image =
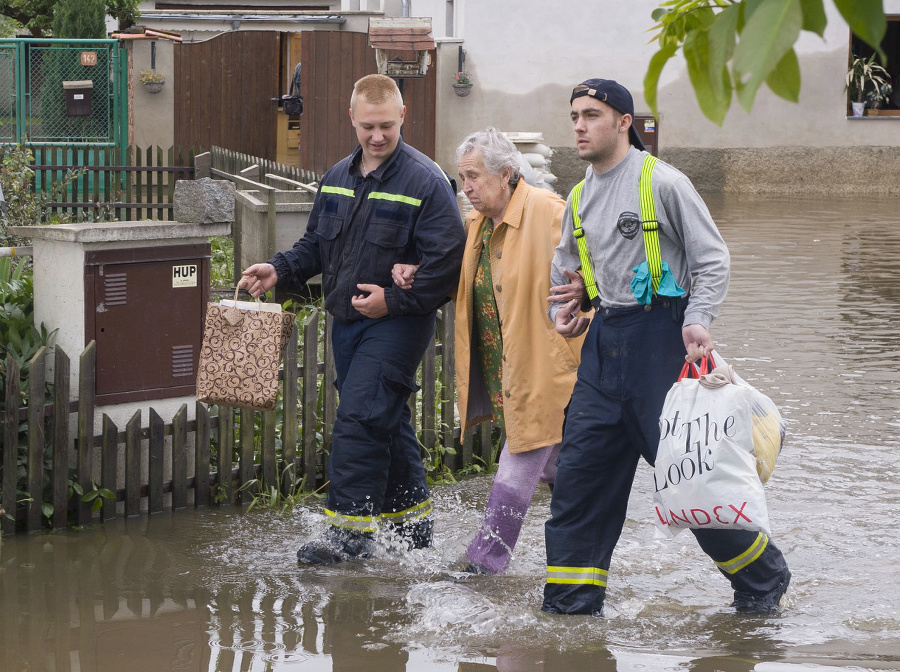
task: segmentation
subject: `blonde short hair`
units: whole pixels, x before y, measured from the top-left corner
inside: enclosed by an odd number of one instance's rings
[[[392,100],[396,102],[399,108],[403,108],[403,99],[395,80],[384,75],[372,74],[363,77],[356,82],[351,97],[351,108],[355,109],[356,100],[361,99],[372,105],[378,105]]]

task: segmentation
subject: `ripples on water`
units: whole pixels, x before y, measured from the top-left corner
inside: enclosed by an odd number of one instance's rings
[[[544,570],[543,524],[549,514],[549,492],[540,486],[508,574],[498,577],[471,577],[452,571],[480,521],[491,483],[486,477],[435,489],[436,548],[401,555],[383,546],[372,560],[339,567],[297,570],[292,561],[298,545],[325,527],[318,502],[286,516],[271,512],[228,510],[188,512],[98,526],[83,532],[8,538],[0,550],[0,670],[289,670],[559,670],[783,672],[826,668],[900,669],[900,598],[895,587],[900,541],[897,529],[900,366],[900,228],[892,201],[794,201],[710,199],[710,206],[732,253],[732,281],[726,306],[712,329],[721,353],[748,380],[777,401],[788,423],[788,441],[767,491],[774,538],[786,554],[794,576],[782,615],[766,618],[740,618],[729,611],[730,589],[688,533],[667,541],[654,538],[649,467],[639,469],[625,530],[611,567],[607,618],[555,617],[540,613]]]

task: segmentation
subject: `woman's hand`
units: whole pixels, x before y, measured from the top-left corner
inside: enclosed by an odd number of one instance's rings
[[[577,300],[579,307],[587,296],[584,280],[580,274],[563,268],[563,272],[569,280],[569,284],[550,287],[550,291],[551,295],[546,299],[550,302],[557,302]]]
[[[402,289],[407,290],[412,288],[415,274],[419,265],[398,263],[393,266],[391,274],[395,284]]]

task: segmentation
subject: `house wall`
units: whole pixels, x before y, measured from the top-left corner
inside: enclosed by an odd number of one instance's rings
[[[453,174],[455,145],[469,132],[492,125],[507,131],[538,131],[555,151],[551,170],[559,178],[556,189],[564,194],[582,177],[585,167],[575,153],[568,113],[570,88],[587,77],[600,76],[617,79],[633,92],[637,114],[650,113],[642,91],[647,64],[656,50],[650,16],[661,0],[631,0],[627,3],[610,0],[521,0],[515,4],[477,0],[409,0],[409,16],[431,16],[437,43],[437,115],[436,160]],[[763,85],[749,114],[735,101],[721,128],[700,113],[681,55],[670,61],[662,73],[659,91],[659,155],[688,174],[700,189],[745,192],[900,193],[900,180],[893,179],[900,171],[900,117],[847,119],[844,85],[850,30],[831,3],[825,3],[829,21],[824,39],[805,32],[796,45],[803,80],[799,104],[778,99]],[[151,3],[144,3],[142,24],[179,31],[186,42],[203,40],[230,29],[366,31],[373,0],[342,1],[341,23],[293,23],[285,18],[233,24],[230,19],[156,18]],[[154,114],[172,94],[171,87],[153,98],[135,86],[135,107],[145,107],[150,130],[142,131],[144,121],[135,116],[135,140],[164,144],[166,116]],[[458,66],[459,48],[465,49],[465,66],[475,84],[469,97],[456,97],[450,84]],[[384,16],[400,16],[401,0],[384,0]],[[887,14],[900,14],[900,0],[883,0]],[[815,179],[799,180],[802,175],[815,175]],[[136,60],[135,73],[144,67]]]
[[[160,92],[155,94],[148,93],[139,80],[140,72],[151,68],[151,40],[135,40],[131,42],[133,68],[130,75],[132,95],[130,102],[133,121],[132,144],[137,147],[144,148],[152,145],[167,148],[173,145],[174,139],[173,117],[174,109],[174,97],[173,74],[174,70],[173,43],[168,40],[156,40],[155,68],[166,77],[166,83]]]
[[[381,0],[359,0],[356,4],[363,8],[340,13],[341,0],[311,0],[312,4],[322,5],[329,4],[333,7],[332,13],[320,11],[304,12],[302,5],[287,3],[287,8],[291,13],[264,21],[256,20],[262,14],[252,14],[250,10],[237,12],[233,18],[226,12],[202,12],[155,10],[153,1],[141,3],[141,24],[147,27],[177,32],[185,43],[204,42],[224,33],[239,30],[294,32],[313,30],[367,32],[368,18],[383,14],[368,9],[369,5],[381,4]],[[166,75],[167,83],[159,94],[149,94],[138,80],[140,71],[151,68],[151,40],[134,40],[127,43],[132,53],[130,112],[131,116],[130,143],[140,147],[155,146],[168,147],[174,144],[174,66],[173,43],[168,40],[156,40],[156,69]],[[246,6],[279,4],[277,0],[242,0],[241,4]],[[311,17],[322,22],[304,23],[299,17]],[[247,16],[257,17],[252,20],[239,20]]]
[[[188,3],[181,10],[157,10],[153,1],[140,3],[140,24],[152,29],[163,29],[179,33],[184,42],[204,41],[222,33],[237,30],[270,30],[282,32],[296,32],[306,30],[346,30],[356,32],[367,32],[369,18],[373,16],[398,16],[400,0],[384,0],[384,13],[379,9],[382,4],[381,0],[358,0],[354,2],[343,1],[353,7],[341,12],[342,1],[328,0],[295,3],[288,0],[241,0],[231,3],[240,5],[242,9],[223,11],[200,9],[192,11]],[[254,11],[253,7],[269,8],[283,5],[283,13],[274,14],[267,10]],[[305,10],[304,5],[329,5],[331,10]],[[215,2],[204,1],[191,4],[205,5],[227,5],[229,1]]]
[[[466,53],[465,69],[473,76],[474,88],[467,98],[454,98],[450,80],[456,69],[458,40],[439,39],[437,162],[452,165],[454,147],[468,132],[491,125],[507,131],[539,131],[554,149],[553,172],[560,178],[556,189],[564,194],[583,175],[584,165],[576,158],[568,113],[570,88],[587,77],[600,76],[618,80],[633,92],[637,114],[650,113],[643,96],[643,76],[657,45],[651,42],[651,13],[659,4],[658,0],[632,0],[628,3],[608,2],[521,0],[514,9],[498,11],[498,3],[457,0],[456,30]],[[689,174],[701,189],[723,189],[729,191],[858,191],[900,193],[895,177],[900,169],[900,117],[847,119],[844,87],[850,30],[831,3],[826,3],[828,25],[824,39],[806,32],[796,45],[803,81],[798,105],[777,98],[763,85],[749,114],[735,101],[721,128],[705,118],[699,109],[681,55],[669,62],[662,73],[659,92],[659,144],[661,156]],[[810,163],[822,170],[815,181],[799,186],[791,177],[807,171]],[[438,0],[412,0],[412,14],[442,5]],[[900,0],[884,0],[886,13],[900,13]],[[872,166],[880,177],[872,184]]]

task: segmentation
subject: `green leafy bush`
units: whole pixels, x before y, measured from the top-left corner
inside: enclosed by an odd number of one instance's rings
[[[25,241],[9,232],[10,227],[66,223],[75,219],[72,215],[64,213],[55,213],[49,204],[56,200],[62,200],[70,186],[85,174],[85,169],[69,170],[63,178],[55,182],[50,190],[37,194],[35,188],[35,171],[29,166],[34,165],[34,154],[27,146],[12,145],[3,148],[3,158],[0,164],[0,184],[6,204],[6,210],[0,217],[0,246],[22,246]],[[109,212],[102,209],[95,213],[92,209],[78,214],[79,218],[94,221],[103,221],[111,219]]]
[[[14,386],[18,389],[18,407],[26,407],[28,402],[26,390],[30,361],[42,346],[51,345],[55,332],[48,332],[44,326],[36,327],[34,323],[33,289],[31,268],[26,259],[16,260],[4,256],[0,260],[0,345],[0,411],[16,413],[18,408],[6,409],[6,395],[7,385]],[[22,423],[19,428],[18,440],[17,501],[27,501],[31,497],[24,492],[26,475],[27,437],[25,430],[26,425]],[[19,365],[20,375],[19,380],[9,380],[7,369],[8,356]],[[0,432],[0,455],[4,449],[4,437]],[[45,385],[45,398],[49,398],[50,386]],[[2,482],[3,463],[0,459],[0,482]]]
[[[211,250],[210,281],[211,287],[232,287],[234,270],[234,245],[232,236],[210,236]]]

